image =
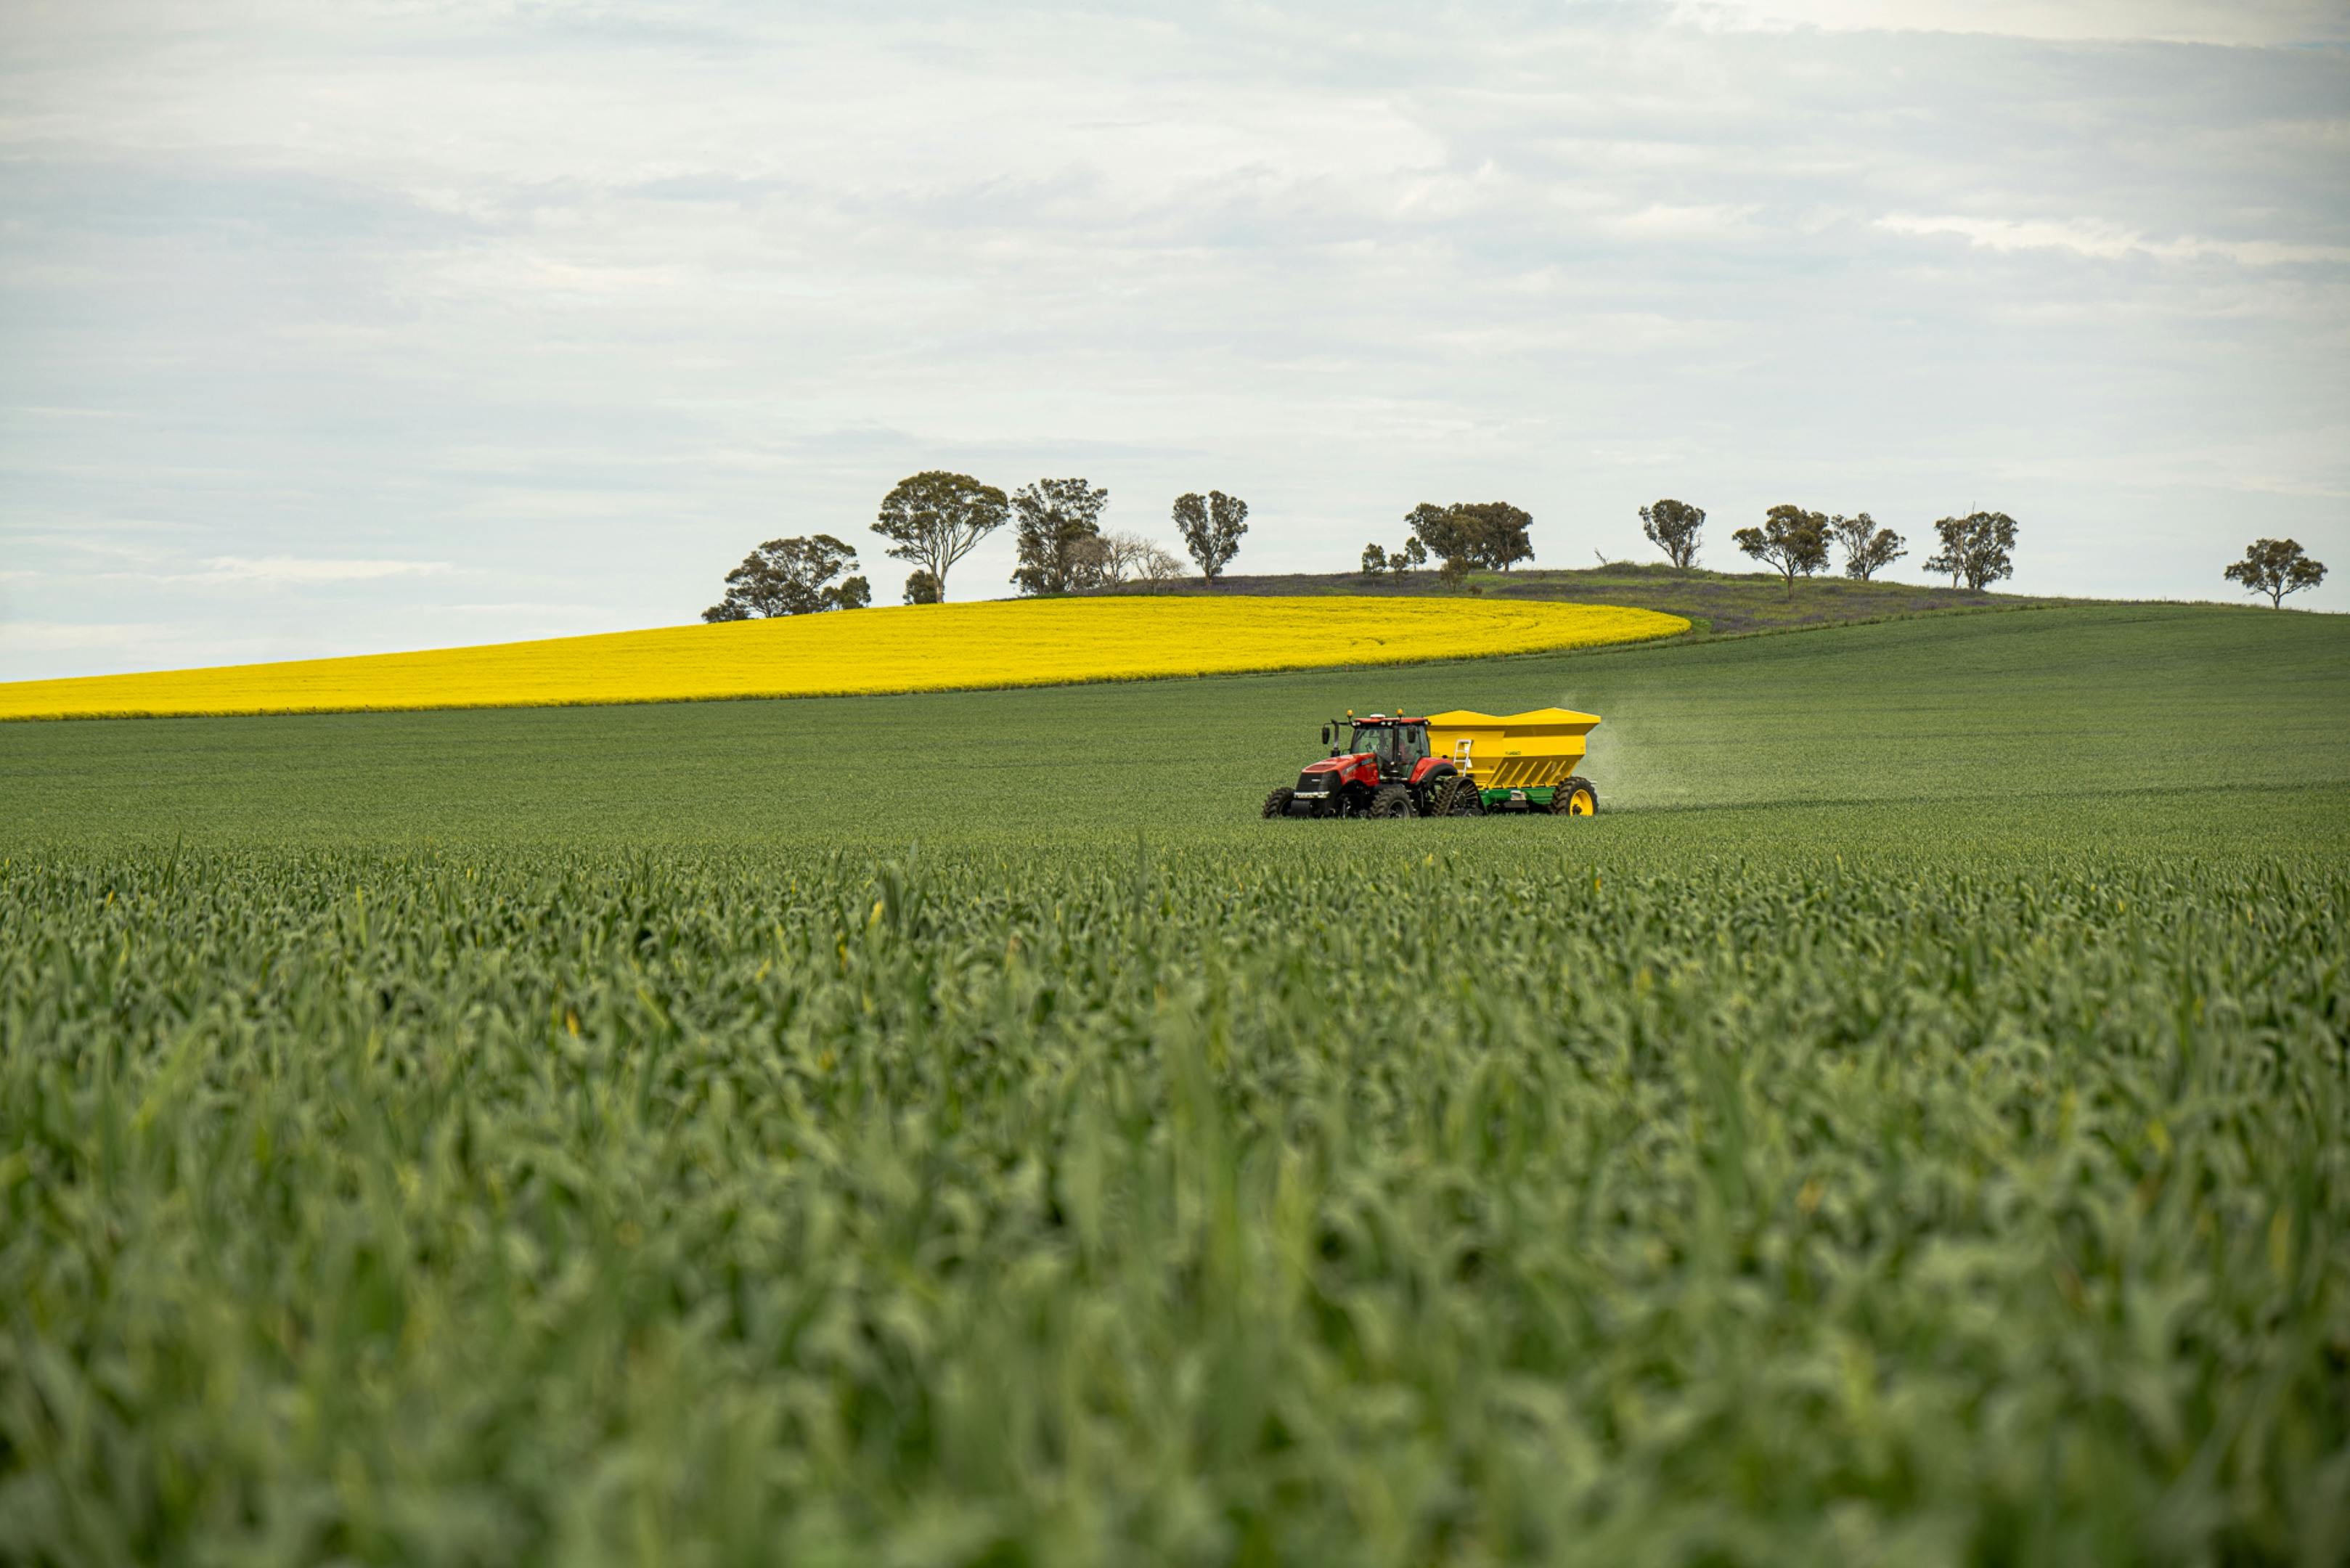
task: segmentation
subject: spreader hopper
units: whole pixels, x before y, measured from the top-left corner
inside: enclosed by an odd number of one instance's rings
[[[1559,708],[1547,708],[1503,717],[1461,710],[1429,716],[1430,753],[1452,762],[1461,773],[1473,779],[1491,805],[1525,804],[1548,806],[1556,789],[1574,776],[1586,754],[1587,733],[1601,722],[1599,716]]]

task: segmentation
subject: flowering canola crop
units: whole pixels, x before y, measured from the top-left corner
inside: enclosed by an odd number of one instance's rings
[[[328,711],[618,703],[1013,687],[1528,653],[1667,637],[1689,628],[1682,618],[1635,608],[1540,601],[1183,596],[998,601],[872,609],[403,653],[0,684],[0,719]]]

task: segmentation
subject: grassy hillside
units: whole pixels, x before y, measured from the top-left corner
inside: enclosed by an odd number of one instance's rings
[[[0,1540],[32,1562],[1594,1563],[2338,1562],[2350,1549],[2350,621],[2244,611],[2111,607],[1924,619],[1583,656],[1047,691],[720,705],[0,726]],[[1252,815],[1333,708],[1561,701],[1601,711],[1600,818],[1265,824]]]
[[[1192,595],[1379,596],[1415,600],[1553,599],[1648,608],[1684,617],[1714,635],[1825,625],[1958,609],[2039,608],[2095,602],[1976,591],[1935,585],[1825,576],[1800,581],[1792,590],[1773,572],[1679,571],[1661,564],[1617,562],[1591,567],[1473,574],[1473,596],[1444,584],[1433,568],[1371,578],[1358,573],[1232,576],[1210,589],[1194,580],[1151,591]]]

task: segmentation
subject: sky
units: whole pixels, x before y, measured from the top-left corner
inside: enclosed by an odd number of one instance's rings
[[[1508,500],[1532,512],[1538,566],[1648,557],[1638,509],[1669,495],[1709,510],[1705,566],[1746,568],[1728,537],[1777,503],[1874,516],[1910,539],[1893,576],[1922,581],[1934,518],[1987,507],[2017,518],[2016,592],[2241,599],[2220,569],[2256,536],[2294,536],[2336,573],[2300,605],[2350,610],[2350,3],[2147,0],[1770,0],[1733,3],[865,4],[5,1],[0,7],[0,680],[441,646],[691,622],[758,541],[825,531],[857,545],[879,602],[896,602],[907,571],[868,530],[882,495],[906,473],[944,466],[1002,486],[1081,473],[1111,492],[1106,524],[1173,542],[1172,497],[1221,487],[1253,507],[1237,571],[1342,570],[1421,502]],[[954,568],[951,598],[1010,595],[1009,530]]]

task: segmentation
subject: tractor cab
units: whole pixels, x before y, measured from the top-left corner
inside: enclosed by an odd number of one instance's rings
[[[1348,746],[1350,753],[1372,758],[1381,782],[1411,781],[1416,766],[1430,756],[1426,721],[1373,714],[1369,719],[1355,719]]]

